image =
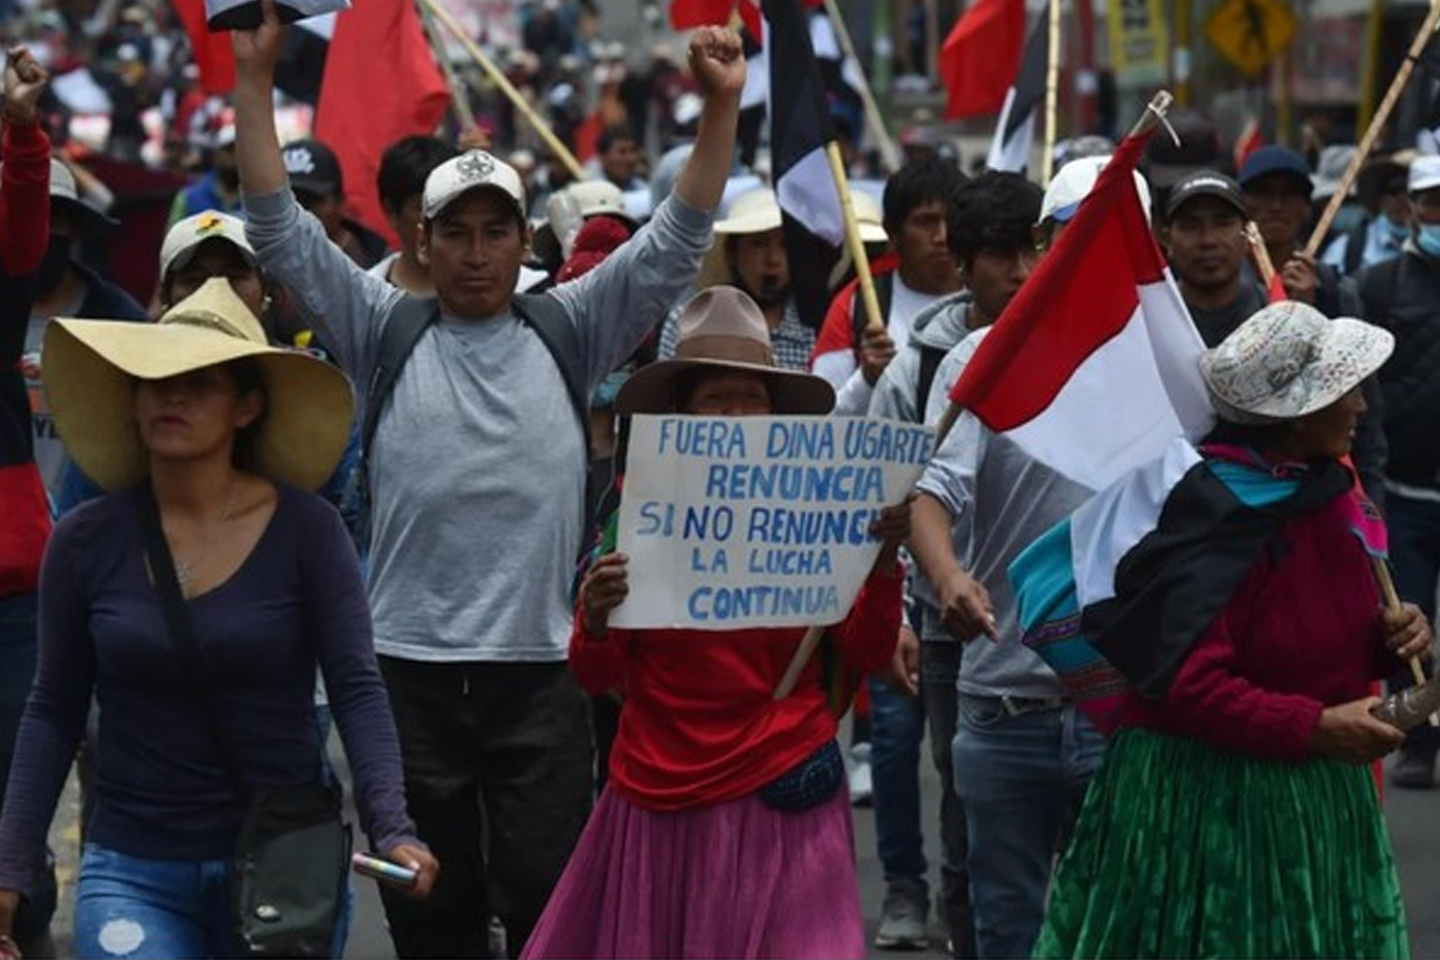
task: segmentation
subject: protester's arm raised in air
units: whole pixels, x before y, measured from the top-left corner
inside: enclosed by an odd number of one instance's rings
[[[621,363],[659,322],[689,286],[710,243],[712,215],[721,198],[732,164],[740,92],[744,87],[745,68],[739,37],[732,31],[708,26],[693,33],[688,48],[689,61],[704,99],[696,142],[677,180],[674,195],[659,206],[652,220],[597,268],[576,281],[555,288],[554,293],[577,323],[592,387]]]
[[[263,0],[264,20],[258,28],[233,32],[237,69],[234,101],[236,125],[236,156],[246,210],[247,234],[266,272],[292,295],[308,321],[315,325],[323,341],[357,381],[363,382],[372,362],[381,320],[402,293],[380,280],[369,276],[328,239],[318,221],[295,202],[282,157],[273,114],[274,74],[285,32],[271,0]]]
[[[17,277],[33,273],[39,266],[47,248],[49,229],[49,200],[48,191],[50,143],[37,119],[36,106],[48,83],[48,75],[26,48],[17,46],[8,52],[4,75],[4,114],[3,167],[0,172],[0,264],[6,274]]]

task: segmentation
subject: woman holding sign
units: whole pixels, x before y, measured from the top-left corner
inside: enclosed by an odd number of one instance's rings
[[[864,956],[865,946],[843,763],[836,741],[837,714],[827,696],[825,675],[835,666],[861,674],[881,669],[891,656],[900,621],[901,566],[896,554],[910,527],[907,503],[883,510],[872,531],[882,548],[849,617],[829,631],[824,652],[806,665],[793,692],[777,701],[773,695],[805,631],[799,628],[704,631],[681,629],[632,630],[608,627],[609,616],[628,595],[626,558],[616,552],[600,558],[583,579],[570,650],[572,669],[592,693],[618,688],[625,696],[606,788],[569,865],[525,950],[525,956],[653,957],[704,956],[753,957]],[[765,316],[750,298],[732,287],[707,288],[681,313],[675,359],[648,366],[625,384],[615,402],[619,413],[679,413],[711,417],[825,414],[833,404],[833,389],[817,376],[774,368]]]

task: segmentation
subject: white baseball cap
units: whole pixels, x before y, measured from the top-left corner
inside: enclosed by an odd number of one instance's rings
[[[222,240],[232,244],[251,267],[258,268],[258,256],[246,237],[243,222],[235,216],[214,210],[208,210],[176,222],[167,232],[163,241],[160,256],[160,275],[163,281],[173,270],[182,268],[188,264],[202,244],[213,239]]]
[[[1440,155],[1419,155],[1410,164],[1407,187],[1409,193],[1413,194],[1440,187]]]
[[[489,153],[481,150],[471,150],[436,167],[427,177],[422,200],[424,220],[433,220],[458,198],[469,191],[484,188],[498,190],[509,198],[520,216],[524,219],[526,206],[524,187],[520,177],[513,167]]]
[[[1093,190],[1101,171],[1112,157],[1106,155],[1077,158],[1064,165],[1055,175],[1044,194],[1038,223],[1050,219],[1063,223],[1073,218],[1082,200]],[[1135,171],[1134,176],[1137,192],[1147,218],[1151,215],[1151,199],[1149,187],[1141,175]]]

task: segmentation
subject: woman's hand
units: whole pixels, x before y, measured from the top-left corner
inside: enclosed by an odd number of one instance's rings
[[[3,82],[4,94],[4,118],[7,123],[30,124],[35,122],[37,115],[37,104],[48,83],[49,75],[27,48],[23,46],[15,46],[7,51]]]
[[[1430,654],[1433,642],[1433,636],[1428,620],[1415,604],[1403,603],[1400,610],[1381,609],[1380,626],[1385,638],[1386,647],[1404,661],[1415,657],[1425,657]]]
[[[580,585],[579,598],[583,613],[586,632],[594,639],[603,639],[608,631],[608,620],[610,613],[628,597],[628,585],[627,556],[618,552],[605,555],[597,559],[587,572]]]
[[[13,939],[13,924],[19,901],[18,890],[0,890],[0,960],[20,960],[21,954],[18,946]]]
[[[894,572],[897,563],[899,548],[910,538],[911,524],[911,507],[916,495],[911,492],[901,503],[883,508],[871,528],[871,534],[881,542],[881,548],[872,569],[890,574]]]
[[[1398,748],[1404,740],[1404,733],[1397,728],[1374,717],[1370,711],[1382,701],[1377,697],[1372,696],[1325,708],[1311,736],[1312,753],[1335,757],[1356,764],[1367,764],[1382,757]]]
[[[438,877],[440,866],[438,860],[425,847],[409,844],[399,844],[385,853],[385,858],[394,863],[416,871],[416,881],[407,888],[399,888],[404,895],[413,900],[424,900],[429,896]]]

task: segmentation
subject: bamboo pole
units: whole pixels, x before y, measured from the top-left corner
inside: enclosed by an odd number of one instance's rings
[[[1372,562],[1375,576],[1384,598],[1387,611],[1398,612],[1403,608],[1386,561],[1380,557],[1373,557]],[[1427,682],[1419,656],[1410,658],[1408,662],[1416,685],[1421,687]],[[1432,727],[1440,727],[1440,715],[1432,713],[1427,720]]]
[[[451,104],[463,130],[473,129],[476,125],[476,119],[469,102],[467,88],[456,74],[445,47],[444,38],[440,33],[429,8],[422,3],[418,8],[423,30],[451,93]]]
[[[1154,95],[1139,119],[1132,128],[1127,138],[1145,134],[1161,123],[1174,99],[1170,93],[1162,90]],[[964,409],[951,400],[937,423],[935,446],[937,450]]]
[[[1061,0],[1048,0],[1048,39],[1044,139],[1041,176],[1042,184],[1048,186],[1054,171],[1054,152],[1058,134],[1058,100],[1061,27]]]
[[[872,332],[885,330],[885,325],[863,241],[848,185],[848,181],[838,144],[833,141],[826,145],[826,154],[844,221],[846,241],[853,259],[866,316],[866,330]],[[782,700],[792,692],[802,670],[813,654],[824,634],[825,627],[815,626],[808,629],[797,648],[772,696],[775,701]]]
[[[901,167],[901,156],[897,146],[887,130],[867,78],[861,71],[859,92],[862,101],[868,129],[875,140],[887,167],[892,172]],[[853,43],[836,0],[824,0],[825,7],[840,46],[844,58],[858,63]]]
[[[1364,135],[1346,171],[1317,224],[1305,248],[1305,253],[1312,257],[1316,255],[1361,169],[1376,143],[1414,69],[1416,63],[1440,23],[1440,0],[1432,0],[1429,12],[1411,44],[1406,56]]]
[[[503,73],[465,32],[463,28],[437,0],[418,0],[460,43],[467,52],[539,135],[554,156],[562,162],[576,180],[586,180],[586,174],[574,155],[549,127]]]

